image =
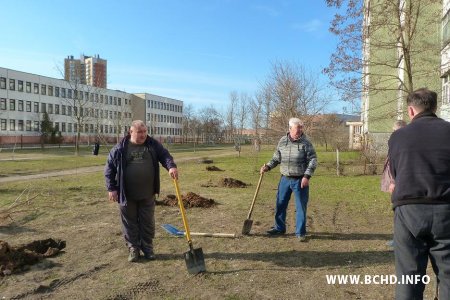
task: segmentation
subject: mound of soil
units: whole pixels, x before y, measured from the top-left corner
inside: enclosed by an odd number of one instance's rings
[[[223,170],[215,166],[207,166],[206,169],[208,171],[223,171]]]
[[[248,186],[249,185],[239,180],[231,178],[224,178],[220,180],[219,185],[220,187],[239,188],[244,188]]]
[[[198,163],[209,164],[213,163],[213,160],[211,159],[200,159],[199,158]]]
[[[16,247],[12,247],[6,242],[0,240],[0,276],[9,275],[16,271],[21,270],[24,266],[36,264],[44,258],[54,256],[66,247],[66,242],[61,240],[54,240],[50,238],[45,240],[37,240],[27,244]]]
[[[185,208],[198,207],[207,208],[216,205],[216,202],[212,199],[208,199],[196,194],[192,192],[188,192],[186,195],[182,195],[181,197]],[[160,201],[156,200],[156,204],[158,205],[173,206],[171,207],[178,206],[178,204],[177,199],[175,195],[169,194],[164,199]]]

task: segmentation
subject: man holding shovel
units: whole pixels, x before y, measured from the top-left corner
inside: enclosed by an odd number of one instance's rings
[[[315,150],[312,144],[303,132],[303,124],[301,120],[297,118],[291,118],[289,121],[289,132],[281,138],[271,160],[260,168],[260,173],[266,172],[280,165],[281,178],[279,182],[276,203],[275,220],[275,224],[271,229],[266,232],[270,235],[283,235],[286,231],[286,212],[290,198],[292,193],[294,193],[296,204],[296,235],[301,242],[306,242],[306,213],[309,194],[309,181],[317,166],[317,159]]]
[[[155,195],[160,193],[159,163],[168,171],[173,180],[178,178],[177,166],[169,152],[156,140],[147,135],[147,128],[144,122],[140,120],[132,121],[129,134],[113,148],[109,154],[105,169],[106,186],[108,191],[109,201],[118,202],[122,224],[122,229],[129,252],[128,261],[135,262],[139,259],[141,250],[145,259],[151,260],[155,259],[152,241],[155,234],[155,221],[154,217],[155,207]]]

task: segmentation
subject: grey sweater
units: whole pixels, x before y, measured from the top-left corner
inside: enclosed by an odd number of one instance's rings
[[[272,159],[266,164],[270,170],[280,164],[280,171],[283,176],[304,176],[309,179],[314,173],[317,166],[317,158],[315,150],[312,144],[304,134],[296,141],[291,141],[287,133],[286,135],[282,137],[278,143],[277,148],[273,155]]]

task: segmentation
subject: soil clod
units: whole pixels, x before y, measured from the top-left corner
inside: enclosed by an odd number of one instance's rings
[[[206,169],[208,171],[223,171],[223,170],[213,165],[214,166],[207,166]]]
[[[185,208],[197,207],[208,208],[213,206],[217,204],[216,203],[213,199],[208,199],[196,194],[192,192],[188,192],[186,195],[182,195],[181,197]],[[178,204],[177,199],[175,195],[169,194],[162,200],[155,200],[157,205],[161,205],[170,206],[174,207],[179,205]]]
[[[44,258],[54,256],[66,247],[66,242],[61,240],[55,240],[50,238],[45,240],[37,240],[27,244],[16,247],[11,247],[6,241],[0,241],[0,276],[9,275],[16,271],[20,270],[27,266],[35,264],[42,260]]]

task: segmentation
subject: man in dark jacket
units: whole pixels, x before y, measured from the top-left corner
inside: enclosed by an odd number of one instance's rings
[[[178,178],[177,166],[169,152],[159,142],[147,135],[147,127],[143,121],[137,120],[132,122],[129,134],[120,141],[110,152],[105,168],[105,176],[109,199],[119,203],[123,234],[129,250],[128,261],[133,262],[139,260],[141,250],[147,260],[155,259],[152,240],[155,234],[155,221],[154,217],[155,205],[155,194],[159,194],[160,190],[159,163],[167,170],[172,178]]]
[[[422,299],[426,281],[426,270],[429,256],[439,282],[440,299],[450,299],[450,138],[450,123],[438,118],[435,114],[437,107],[437,93],[424,88],[411,92],[407,98],[407,108],[411,123],[407,126],[392,133],[389,143],[389,154],[391,173],[395,182],[395,186],[392,196],[392,200],[394,211],[394,248],[397,280],[407,284],[396,284],[396,299]]]

